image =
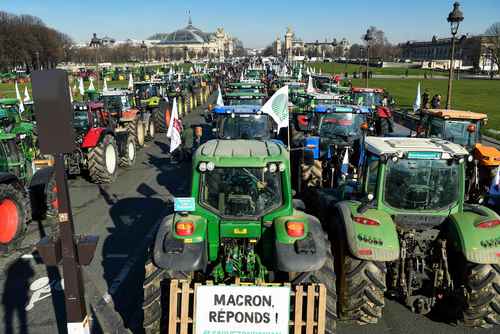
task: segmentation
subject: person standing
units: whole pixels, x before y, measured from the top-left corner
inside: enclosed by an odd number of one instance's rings
[[[429,97],[428,89],[425,89],[424,93],[422,95],[422,109],[429,109],[430,103],[429,105],[429,101],[430,95]]]

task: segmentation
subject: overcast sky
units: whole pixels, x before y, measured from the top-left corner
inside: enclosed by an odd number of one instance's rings
[[[278,35],[282,36],[289,25],[293,28],[297,36],[306,41],[311,41],[345,37],[352,42],[360,42],[360,37],[371,24],[385,31],[389,40],[394,43],[409,40],[430,40],[434,34],[441,36],[449,35],[449,25],[445,20],[452,7],[453,1],[443,0],[353,0],[310,0],[306,1],[284,0],[221,1],[193,0],[150,0],[146,1],[124,0],[0,0],[0,10],[18,14],[30,14],[40,17],[46,24],[70,35],[76,42],[87,41],[94,31],[100,36],[106,35],[118,39],[144,39],[157,32],[170,32],[187,25],[187,11],[191,11],[193,24],[204,31],[210,32],[215,31],[217,27],[223,27],[232,35],[241,39],[246,47],[263,47],[271,43]],[[490,24],[500,21],[500,0],[462,0],[461,6],[465,19],[460,27],[460,32],[474,34],[483,33]]]

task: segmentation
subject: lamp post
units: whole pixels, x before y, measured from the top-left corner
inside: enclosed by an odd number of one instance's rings
[[[102,44],[102,40],[97,37],[96,33],[93,33],[93,36],[90,42],[89,46],[95,48],[95,52],[96,72],[96,82],[97,90],[99,90],[99,74],[98,55],[98,50],[99,48]]]
[[[365,85],[368,89],[368,83],[369,65],[369,53],[370,43],[373,39],[373,34],[371,30],[369,29],[368,29],[363,37],[363,38],[366,43],[366,70]]]
[[[453,76],[454,64],[455,42],[455,37],[458,31],[460,23],[464,19],[463,14],[460,9],[460,5],[458,1],[453,4],[453,10],[448,14],[447,20],[450,24],[451,31],[452,37],[450,61],[447,96],[446,109],[451,109],[452,84]]]

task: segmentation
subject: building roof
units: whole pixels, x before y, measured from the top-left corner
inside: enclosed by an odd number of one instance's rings
[[[365,141],[368,151],[372,152],[378,155],[387,154],[402,153],[411,151],[416,152],[425,152],[448,153],[455,155],[467,155],[468,151],[462,146],[445,140],[434,138],[420,138],[398,137],[374,137],[368,136]]]
[[[178,44],[202,44],[210,41],[210,38],[215,34],[203,32],[200,28],[194,27],[190,16],[187,27],[178,30],[166,35],[159,44],[165,45]]]

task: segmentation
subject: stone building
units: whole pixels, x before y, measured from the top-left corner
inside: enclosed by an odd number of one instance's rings
[[[413,61],[421,61],[424,68],[436,68],[449,69],[450,64],[451,46],[451,38],[439,38],[434,35],[431,41],[409,41],[399,45],[401,49],[401,55],[403,59],[409,59]],[[488,37],[480,35],[476,36],[464,35],[456,39],[455,50],[455,66],[465,69],[469,68],[482,71],[496,70],[496,66],[492,63],[490,52],[488,48]]]
[[[214,32],[205,32],[193,25],[190,16],[187,26],[171,33],[153,35],[150,39],[159,40],[159,42],[153,43],[153,46],[171,49],[173,52],[182,53],[185,59],[203,57],[217,57],[222,60],[225,57],[233,55],[235,44],[235,39],[225,32],[223,28],[219,28]]]
[[[284,37],[284,43],[279,36],[275,41],[273,49],[274,56],[279,57],[285,57],[289,59],[296,57],[345,57],[348,53],[350,48],[350,44],[344,37],[339,43],[335,40],[329,41],[326,40],[322,42],[317,40],[314,42],[305,42],[301,39],[297,38],[291,27],[288,27]]]

